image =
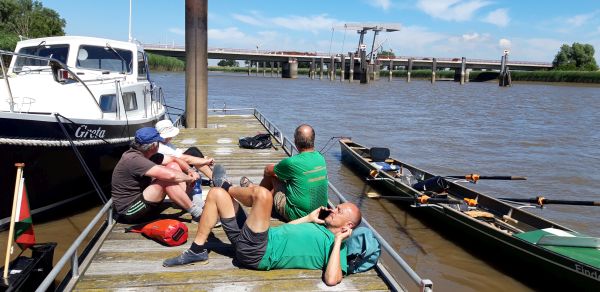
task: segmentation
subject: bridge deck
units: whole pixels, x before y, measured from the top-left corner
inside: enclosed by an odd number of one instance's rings
[[[197,228],[197,224],[187,223],[190,238],[186,244],[176,247],[166,247],[145,238],[138,234],[123,232],[127,225],[117,224],[103,243],[87,270],[76,285],[75,290],[178,290],[182,291],[201,290],[253,290],[276,291],[290,290],[319,291],[344,291],[361,290],[377,291],[390,289],[374,270],[368,272],[346,277],[341,284],[334,287],[327,287],[321,280],[322,272],[313,270],[288,270],[256,271],[238,267],[234,265],[232,249],[226,236],[221,228],[215,228],[208,244],[211,250],[208,263],[170,268],[162,268],[162,260],[177,255],[189,246]],[[266,163],[276,162],[288,155],[280,147],[263,150],[247,150],[238,148],[237,141],[240,136],[252,136],[259,132],[267,132],[261,123],[252,115],[230,115],[226,116],[209,116],[209,129],[183,129],[174,142],[180,147],[198,146],[206,156],[215,157],[217,162],[224,165],[232,182],[239,182],[240,176],[245,175],[257,182],[261,176],[263,168]],[[172,215],[180,210],[171,208],[163,212]],[[189,214],[184,214],[180,217],[189,220]],[[272,225],[277,225],[282,223],[273,219]],[[208,189],[204,189],[203,195],[207,193]]]

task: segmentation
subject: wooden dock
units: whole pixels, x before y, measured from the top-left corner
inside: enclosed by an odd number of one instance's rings
[[[97,291],[112,290],[142,290],[146,291],[163,290],[196,291],[208,290],[231,291],[249,290],[266,291],[386,291],[390,289],[375,270],[345,277],[341,284],[334,287],[327,287],[321,279],[322,271],[292,269],[286,270],[258,271],[237,267],[233,259],[233,251],[225,234],[220,227],[213,230],[213,236],[209,237],[208,246],[211,251],[208,263],[169,268],[162,267],[162,260],[178,255],[189,246],[196,232],[197,224],[187,223],[190,238],[186,244],[176,247],[165,247],[138,234],[123,232],[128,225],[116,224],[98,249],[89,266],[73,289],[80,291],[93,290]],[[245,175],[255,182],[259,182],[264,166],[268,163],[274,163],[288,156],[277,143],[274,148],[262,150],[250,150],[238,148],[238,138],[242,136],[252,136],[260,132],[267,132],[264,126],[252,115],[210,115],[208,129],[183,129],[173,142],[181,148],[196,146],[207,156],[214,157],[217,163],[225,165],[229,179],[237,185],[241,176]],[[277,225],[282,223],[273,219],[272,225]],[[189,220],[189,213],[180,217]],[[168,209],[167,213],[174,213],[178,210]],[[203,194],[209,190],[205,188]]]

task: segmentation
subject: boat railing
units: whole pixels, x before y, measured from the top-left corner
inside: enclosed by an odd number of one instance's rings
[[[429,292],[433,290],[433,284],[431,280],[421,278],[399,254],[394,249],[368,222],[364,217],[361,224],[372,230],[374,234],[380,243],[383,249],[392,259],[406,274],[421,291]],[[299,152],[293,142],[285,136],[281,130],[267,118],[256,108],[246,108],[244,109],[211,109],[210,111],[216,112],[220,111],[225,112],[235,112],[252,110],[253,114],[263,125],[275,139],[279,142],[281,146],[288,155],[292,155]],[[405,290],[404,288],[395,277],[388,272],[387,269],[383,268],[380,261],[378,264],[379,271],[381,271],[390,285],[397,291]],[[348,201],[335,187],[330,181],[328,186],[342,203]]]
[[[96,242],[101,241],[99,235],[103,233],[106,230],[110,231],[113,227],[115,223],[113,216],[112,198],[110,199],[75,240],[69,248],[59,260],[52,269],[41,284],[37,287],[36,292],[44,292],[50,287],[63,269],[68,264],[70,264],[70,277],[66,277],[61,284],[72,279],[78,279],[81,273],[85,271],[86,265],[81,265],[78,253],[78,249],[84,244],[86,239],[94,229],[94,228],[104,217],[104,221],[101,226],[97,231],[95,236]],[[94,241],[87,245],[90,246],[94,246]]]
[[[45,57],[26,54],[23,54],[1,50],[0,51],[0,60],[2,72],[2,76],[5,81],[7,87],[11,112],[14,112],[14,107],[15,103],[13,93],[10,87],[8,67],[7,69],[5,65],[4,60],[5,56],[20,57],[30,59],[43,61],[47,61],[47,67],[53,71],[53,74],[58,74],[57,71],[59,70],[54,70],[53,67],[57,67],[67,71],[70,78],[82,84],[91,97],[99,112],[102,118],[104,117],[104,113],[102,110],[98,101],[86,83],[64,63],[57,59],[49,57]],[[58,76],[54,76],[55,80]]]

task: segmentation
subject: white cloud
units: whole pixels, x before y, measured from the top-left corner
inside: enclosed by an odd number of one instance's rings
[[[330,31],[333,26],[340,26],[340,21],[328,17],[324,14],[319,15],[306,17],[302,16],[294,16],[278,17],[269,21],[273,24],[287,29],[301,31],[309,31],[314,33],[318,33],[318,31]]]
[[[367,3],[373,6],[378,8],[382,8],[383,10],[387,10],[389,9],[391,5],[391,1],[389,0],[368,0]]]
[[[508,15],[508,9],[507,9],[501,8],[503,9],[497,9],[489,13],[483,20],[485,22],[493,24],[500,27],[505,27],[509,24],[510,20],[510,18]]]
[[[512,42],[510,40],[503,38],[501,38],[498,44],[501,49],[510,49],[512,45]]]
[[[462,39],[465,41],[469,41],[478,39],[481,36],[477,33],[473,33],[471,34],[464,34],[462,35]]]
[[[597,13],[598,12],[591,12],[593,13],[575,15],[575,16],[566,19],[567,24],[577,27],[584,25],[587,21],[593,18]]]
[[[256,26],[263,26],[264,24],[264,22],[262,22],[258,19],[261,18],[256,16],[257,15],[250,15],[232,14],[233,18],[243,23]]]
[[[449,21],[466,21],[471,19],[477,10],[490,4],[491,2],[480,0],[471,0],[467,1],[457,0],[417,0],[417,8],[418,8],[427,14],[433,17]]]
[[[174,34],[184,36],[185,34],[185,29],[177,28],[169,28],[169,30],[168,31]]]

